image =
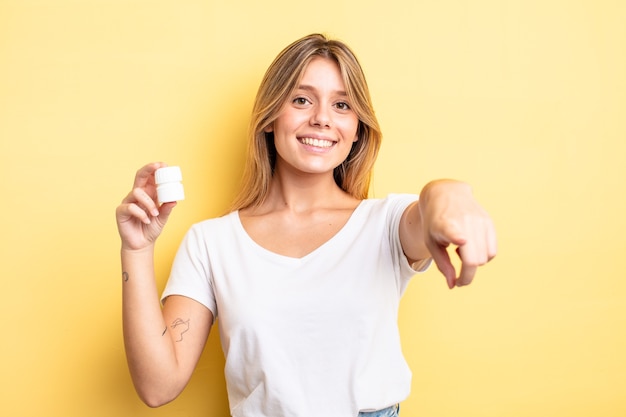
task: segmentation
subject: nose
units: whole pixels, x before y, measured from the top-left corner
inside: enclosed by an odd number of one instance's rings
[[[331,118],[330,109],[325,105],[320,104],[314,107],[312,112],[311,119],[311,125],[318,127],[331,127]]]

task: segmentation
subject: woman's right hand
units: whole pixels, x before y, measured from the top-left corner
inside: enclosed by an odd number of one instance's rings
[[[137,171],[132,190],[123,200],[116,210],[116,218],[119,232],[122,242],[122,249],[131,250],[141,250],[153,245],[163,229],[176,202],[162,204],[159,208],[157,201],[157,195],[154,174],[157,169],[168,166],[164,163],[157,162],[146,165]]]

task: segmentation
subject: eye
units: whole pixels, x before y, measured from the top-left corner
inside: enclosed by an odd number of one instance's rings
[[[339,102],[334,105],[340,110],[342,110],[346,111],[351,109],[350,105],[348,103],[344,102]]]
[[[307,98],[303,97],[296,97],[292,102],[297,105],[302,106],[303,106],[310,103],[310,102]]]

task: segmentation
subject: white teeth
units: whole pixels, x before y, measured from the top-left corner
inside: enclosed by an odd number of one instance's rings
[[[311,146],[325,148],[330,147],[335,143],[333,142],[334,141],[311,138],[301,138],[300,140],[303,144]]]

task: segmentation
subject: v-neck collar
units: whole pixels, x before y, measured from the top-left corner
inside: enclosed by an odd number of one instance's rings
[[[294,257],[285,255],[269,250],[258,243],[248,234],[241,221],[238,210],[231,213],[230,216],[234,227],[238,235],[259,254],[276,262],[286,264],[299,264],[314,256],[330,247],[334,245],[336,241],[341,239],[342,235],[348,233],[355,225],[357,212],[363,210],[367,199],[364,199],[357,205],[350,215],[346,223],[332,236],[322,244],[305,255],[301,257]]]

